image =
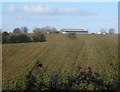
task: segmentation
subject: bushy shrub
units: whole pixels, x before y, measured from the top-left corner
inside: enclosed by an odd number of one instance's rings
[[[31,38],[33,38],[33,42],[45,42],[46,40],[46,38],[44,34],[40,33],[34,33],[33,37]]]
[[[9,35],[9,33],[5,32],[3,32],[2,35],[2,42],[3,44],[14,43],[24,43],[31,42],[31,40],[28,36],[24,34],[16,35]]]
[[[68,33],[67,36],[68,38],[73,40],[76,39],[76,34],[74,33]]]
[[[38,62],[36,62],[36,63],[33,67],[25,76],[25,84],[23,89],[23,85],[19,84],[21,82],[17,81],[16,85],[16,89],[18,88],[20,91],[24,89],[24,91],[39,91],[41,92],[47,90],[51,90],[53,92],[57,92],[55,91],[61,90],[63,92],[67,90],[68,91],[76,90],[81,91],[79,90],[86,91],[101,91],[99,90],[104,91],[114,91],[118,90],[116,89],[117,87],[113,86],[115,85],[110,83],[112,82],[106,82],[102,77],[102,75],[96,72],[93,72],[91,67],[88,67],[87,69],[83,67],[79,66],[78,67],[77,71],[75,75],[71,75],[67,74],[69,75],[63,77],[56,74],[51,75],[51,76],[48,74],[47,73],[43,66],[43,65]],[[47,76],[49,80],[48,82],[45,82],[45,78],[47,77],[43,77],[45,73],[46,76],[47,74]],[[39,69],[43,69],[44,73],[42,74]],[[34,70],[37,71],[39,72],[37,73],[33,74]],[[35,75],[36,74],[38,75]]]
[[[8,34],[10,33],[4,32],[2,34],[2,42],[3,44],[14,43],[22,43],[35,42],[45,42],[46,40],[46,39],[45,35],[37,32],[33,34],[32,38],[28,37],[26,34],[12,35]]]
[[[5,32],[3,32],[2,35],[2,42],[3,44],[8,43],[10,43],[10,37],[9,33]]]
[[[27,35],[23,34],[19,35],[12,35],[10,39],[10,42],[13,43],[24,43],[31,42],[31,40]]]

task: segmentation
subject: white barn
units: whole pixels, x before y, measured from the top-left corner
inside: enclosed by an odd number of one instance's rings
[[[88,31],[84,29],[62,29],[62,34],[74,33],[77,34],[88,34]]]

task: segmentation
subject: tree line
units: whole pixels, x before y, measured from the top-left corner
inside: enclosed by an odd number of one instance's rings
[[[103,34],[115,34],[115,29],[114,28],[110,28],[108,31],[108,32],[103,28],[101,28],[99,32],[98,30],[98,33]],[[94,32],[91,34],[96,34]]]
[[[3,32],[2,35],[2,43],[4,44],[17,43],[22,43],[35,42],[45,42],[46,40],[46,38],[44,34],[39,33],[35,33],[31,36],[33,37],[30,37],[26,34],[12,35],[11,35],[7,32]]]
[[[45,42],[46,40],[45,34],[52,34],[55,33],[53,34],[59,33],[55,27],[51,27],[47,26],[42,28],[39,28],[37,27],[33,29],[33,34],[32,35],[34,36],[30,37],[26,34],[30,31],[29,30],[27,27],[24,26],[20,28],[16,28],[11,32],[13,33],[9,33],[6,31],[2,32],[2,43],[4,44],[8,43],[6,44],[13,43],[21,43],[36,42]],[[108,30],[109,35],[110,34],[114,34],[115,33],[115,29],[111,28]],[[75,34],[68,34],[67,37],[69,37],[71,39],[75,39],[75,37],[76,39]],[[102,28],[100,31],[101,34],[107,33],[106,30]],[[1,29],[0,31],[1,33]],[[21,34],[18,34],[19,33]]]
[[[110,28],[108,31],[109,34],[114,34],[115,33],[115,29],[114,28]],[[102,33],[107,33],[105,29],[102,28],[100,31]]]
[[[46,40],[45,34],[50,33],[59,33],[59,31],[56,31],[58,30],[54,27],[50,27],[48,26],[41,28],[37,28],[39,27],[34,28],[33,31],[32,37],[30,37],[26,34],[30,31],[29,30],[27,27],[24,26],[20,28],[13,28],[15,29],[11,32],[13,33],[9,33],[6,31],[2,32],[2,43],[4,44],[17,43],[21,43],[36,42],[45,42]]]
[[[37,32],[45,34],[48,33],[59,33],[59,31],[56,31],[58,30],[54,27],[53,27],[45,26],[47,27],[39,28],[37,27],[33,29],[33,33],[39,33]],[[28,33],[28,31],[29,31],[27,27],[24,26],[20,28],[15,28],[12,33]]]

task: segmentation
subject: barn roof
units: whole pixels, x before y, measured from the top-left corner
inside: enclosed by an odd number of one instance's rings
[[[86,31],[88,30],[82,29],[64,29],[61,31]]]

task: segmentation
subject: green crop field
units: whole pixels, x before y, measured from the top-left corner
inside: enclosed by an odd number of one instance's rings
[[[93,71],[97,72],[101,74],[104,80],[109,81],[111,81],[117,79],[117,75],[118,75],[117,71],[118,63],[118,35],[114,34],[105,34],[101,35],[91,34],[77,35],[76,34],[77,38],[73,40],[69,39],[66,35],[58,34],[47,34],[46,37],[47,41],[45,42],[26,43],[8,44],[3,44],[2,49],[2,57],[3,55],[2,61],[3,89],[9,89],[10,84],[12,80],[14,80],[18,78],[22,75],[26,73],[33,67],[36,62],[37,61],[38,61],[43,64],[43,66],[49,75],[51,75],[57,73],[62,76],[67,75],[65,74],[69,73],[73,76],[77,71],[76,69],[78,65],[79,65],[86,68],[91,67]]]

